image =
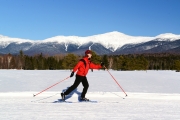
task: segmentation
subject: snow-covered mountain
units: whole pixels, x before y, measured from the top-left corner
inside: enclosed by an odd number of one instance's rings
[[[180,48],[180,35],[176,35],[171,33],[161,34],[157,36],[153,37],[137,36],[131,36],[115,31],[113,32],[85,37],[73,36],[58,36],[42,40],[37,41],[24,39],[16,38],[11,38],[6,36],[0,35],[0,54],[9,54],[7,53],[15,54],[19,54],[19,50],[23,50],[25,54],[32,55],[41,53],[46,54],[52,55],[66,53],[84,54],[85,49],[90,49],[94,51],[98,54],[122,54],[137,53],[168,52],[177,52]]]

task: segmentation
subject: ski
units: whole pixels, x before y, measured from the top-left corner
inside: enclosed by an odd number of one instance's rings
[[[52,102],[55,103],[72,103],[74,102],[64,100],[62,99],[57,99],[59,100]]]
[[[98,103],[98,101],[89,100],[87,101],[83,101],[79,100],[80,104],[81,102],[84,103]]]
[[[75,101],[71,101],[59,99],[58,100],[53,102],[54,103],[98,103],[98,101],[88,100],[90,101],[80,101],[82,100]]]

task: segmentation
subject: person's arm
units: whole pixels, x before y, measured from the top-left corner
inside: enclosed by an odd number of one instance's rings
[[[89,69],[99,69],[103,67],[104,65],[104,63],[99,64],[95,64],[91,62],[89,67],[91,68]]]

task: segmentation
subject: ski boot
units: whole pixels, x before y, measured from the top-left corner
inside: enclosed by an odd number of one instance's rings
[[[85,102],[90,101],[90,100],[86,98],[82,98],[81,96],[80,101],[84,101]]]
[[[65,101],[65,94],[63,93],[61,93],[62,101]]]

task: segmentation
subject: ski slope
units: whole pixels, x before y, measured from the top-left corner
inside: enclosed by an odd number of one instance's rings
[[[125,120],[179,120],[180,118],[180,78],[179,80],[180,73],[173,71],[114,71],[110,70],[111,73],[116,79],[128,95],[126,98],[125,95],[119,87],[114,81],[107,71],[99,70],[94,70],[94,72],[89,71],[89,73],[87,77],[89,82],[89,89],[86,97],[94,102],[78,102],[78,97],[83,89],[81,83],[78,88],[69,95],[66,103],[59,102],[60,96],[61,91],[73,84],[75,77],[66,80],[62,82],[48,90],[34,97],[33,98],[33,94],[36,94],[54,84],[60,81],[69,76],[71,72],[68,70],[41,70],[28,71],[20,70],[0,70],[0,120],[60,120],[58,119],[67,120],[100,120],[104,119]]]

